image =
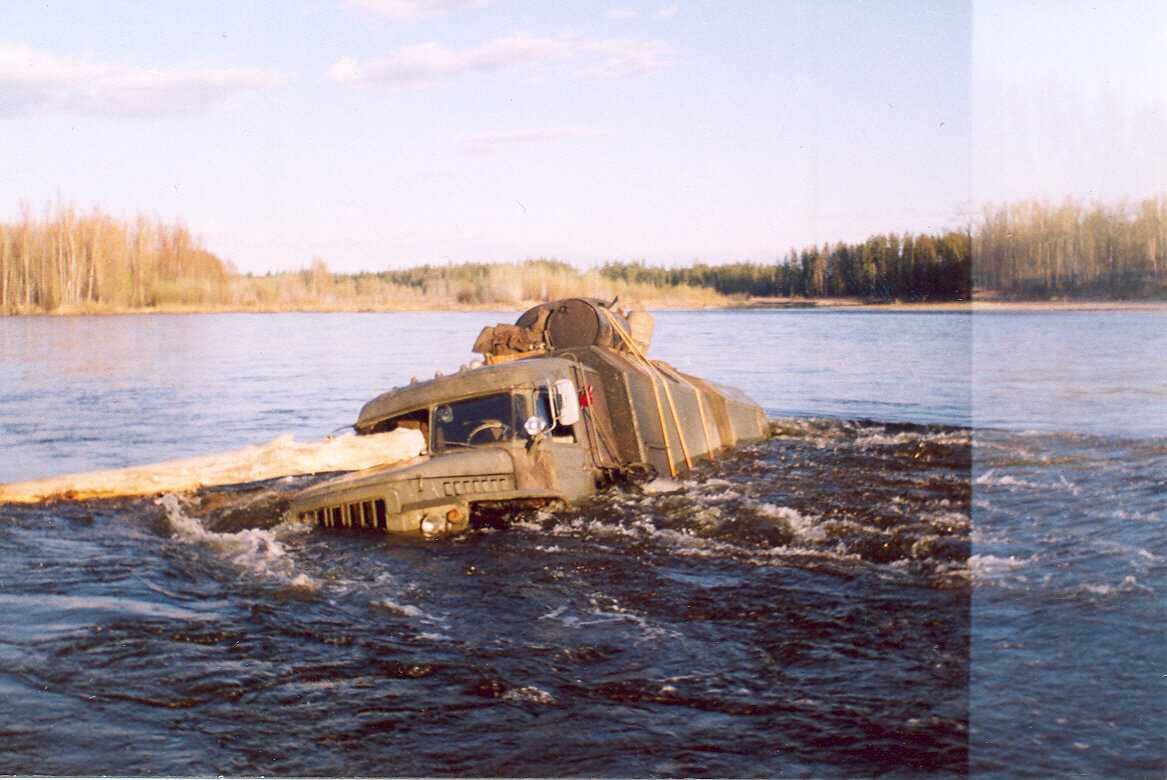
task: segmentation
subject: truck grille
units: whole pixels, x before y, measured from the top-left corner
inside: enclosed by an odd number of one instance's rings
[[[387,524],[386,502],[382,499],[350,503],[307,511],[300,513],[301,521],[331,528],[372,528],[385,529]]]

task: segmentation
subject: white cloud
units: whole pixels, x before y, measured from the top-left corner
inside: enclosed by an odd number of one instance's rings
[[[492,0],[351,0],[345,7],[364,12],[394,22],[413,22],[432,17],[441,16],[457,11],[486,5]]]
[[[545,128],[501,133],[468,135],[457,140],[453,150],[459,154],[488,154],[530,144],[567,138],[585,137],[597,135],[598,132],[586,127],[565,127]]]
[[[102,115],[148,116],[197,114],[223,107],[231,95],[240,90],[268,87],[282,83],[282,77],[277,71],[257,68],[208,69],[180,71],[157,71],[119,63],[104,63],[59,56],[18,44],[0,43],[0,116],[54,113]]]
[[[626,39],[610,39],[605,40],[581,42],[580,53],[586,57],[597,56],[598,61],[587,64],[576,73],[580,75],[601,78],[632,75],[650,75],[679,64],[679,60],[673,57],[671,47],[660,41],[643,42]]]
[[[456,51],[433,42],[402,46],[392,58],[377,58],[362,64],[351,58],[339,61],[328,72],[327,77],[334,82],[372,84],[391,86],[413,86],[438,82],[471,73],[483,73],[573,62],[579,64],[575,74],[591,77],[606,77],[654,73],[677,64],[670,47],[662,42],[644,42],[625,39],[588,40],[566,35],[554,38],[518,35],[498,38],[471,49]]]
[[[605,14],[605,18],[616,20],[634,19],[639,17],[639,13],[633,10],[620,8],[610,10]],[[679,6],[675,4],[660,9],[651,15],[652,20],[665,20],[673,17],[679,11]]]

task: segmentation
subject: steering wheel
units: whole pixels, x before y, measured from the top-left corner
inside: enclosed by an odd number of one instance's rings
[[[486,420],[473,429],[467,437],[467,444],[474,444],[476,436],[485,432],[497,429],[499,433],[493,437],[493,441],[501,440],[510,430],[509,426],[497,420]]]

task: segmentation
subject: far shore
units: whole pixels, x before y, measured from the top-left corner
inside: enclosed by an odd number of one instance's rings
[[[975,297],[971,300],[923,302],[906,302],[902,301],[872,302],[859,299],[832,298],[820,299],[754,299],[731,304],[722,308],[764,308],[875,311],[938,312],[987,312],[991,311],[1012,312],[1125,311],[1145,310],[1150,311],[1167,311],[1167,299],[1127,300],[1005,300]]]
[[[1005,300],[975,297],[971,300],[924,302],[886,301],[876,302],[847,298],[727,298],[723,300],[642,299],[619,301],[620,308],[629,309],[643,308],[651,311],[719,310],[859,311],[872,312],[1061,312],[1118,311],[1167,311],[1167,299],[1126,300]],[[522,311],[544,302],[533,300],[508,303],[460,303],[443,300],[427,301],[413,299],[382,305],[371,305],[364,303],[267,307],[263,306],[171,305],[125,309],[106,307],[70,307],[51,312],[12,312],[1,316],[76,316],[166,314],[271,313],[345,313],[442,311],[447,312],[473,312]]]

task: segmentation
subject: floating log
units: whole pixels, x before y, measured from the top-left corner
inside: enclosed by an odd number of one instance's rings
[[[0,485],[0,502],[27,503],[57,499],[79,500],[93,498],[144,496],[194,490],[207,487],[246,483],[286,476],[357,470],[403,461],[419,455],[426,445],[420,431],[403,429],[367,436],[349,436],[304,443],[295,442],[290,434],[269,443],[240,450],[127,468],[99,471]]]

